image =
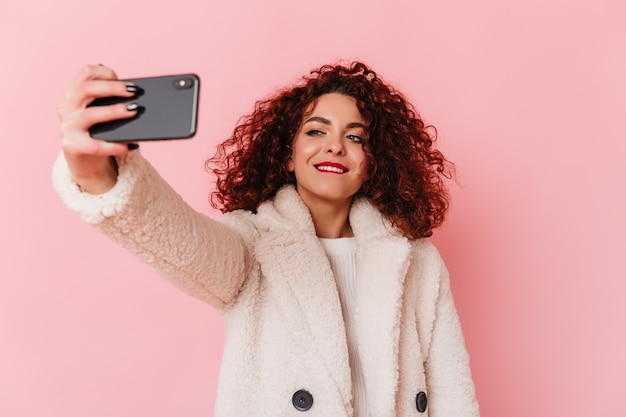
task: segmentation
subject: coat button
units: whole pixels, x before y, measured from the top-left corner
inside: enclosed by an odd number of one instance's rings
[[[298,390],[293,394],[292,401],[293,406],[299,411],[307,411],[312,407],[313,403],[313,397],[308,391],[304,390]]]
[[[427,407],[427,396],[425,392],[421,391],[416,395],[416,407],[418,412],[420,413],[424,413]]]

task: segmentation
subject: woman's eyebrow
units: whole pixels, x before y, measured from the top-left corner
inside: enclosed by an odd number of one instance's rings
[[[368,127],[364,124],[359,122],[351,122],[353,123],[349,123],[346,127],[350,129],[355,128],[361,128],[365,129]]]
[[[326,125],[331,125],[331,121],[323,117],[318,116],[314,116],[306,120],[303,124],[309,123],[312,122],[319,122]]]
[[[321,123],[325,125],[331,125],[331,121],[323,117],[319,116],[313,116],[305,121],[303,124],[306,124],[312,122],[317,122]],[[364,124],[359,122],[351,122],[346,125],[346,128],[352,129],[353,128],[366,128],[368,127]]]

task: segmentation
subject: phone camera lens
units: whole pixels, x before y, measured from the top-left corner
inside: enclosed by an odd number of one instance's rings
[[[181,90],[185,89],[189,89],[193,86],[194,80],[188,77],[184,77],[182,78],[177,78],[173,81],[173,85],[175,89]]]

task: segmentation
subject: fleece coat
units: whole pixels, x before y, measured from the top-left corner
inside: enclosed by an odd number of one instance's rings
[[[331,268],[323,247],[316,235],[309,211],[292,185],[282,188],[273,199],[262,204],[256,214],[243,210],[228,213],[215,220],[195,211],[180,198],[137,151],[118,159],[119,178],[114,188],[102,195],[83,194],[72,180],[64,158],[59,156],[53,174],[56,189],[66,204],[82,218],[133,252],[182,290],[212,305],[223,313],[226,335],[215,412],[216,417],[245,416],[351,417],[353,413],[351,398],[352,388],[345,329],[339,297]],[[475,417],[479,415],[466,349],[450,289],[448,273],[435,247],[425,239],[409,241],[392,228],[388,221],[365,199],[355,199],[349,217],[357,243],[356,336],[363,368],[368,404],[372,417],[414,416],[449,417]],[[292,403],[293,394],[304,389],[312,396],[313,404],[307,411],[297,410]],[[418,394],[428,399],[425,410],[415,406]]]

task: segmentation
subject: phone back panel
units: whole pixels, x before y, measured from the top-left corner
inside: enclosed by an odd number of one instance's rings
[[[110,97],[95,100],[90,106],[104,105],[118,103],[137,103],[139,107],[138,115],[134,118],[114,121],[95,125],[89,130],[93,138],[118,142],[127,142],[147,140],[162,140],[188,138],[193,136],[196,131],[199,89],[199,78],[194,74],[176,75],[124,80],[135,84],[141,89],[135,97],[128,98]]]

